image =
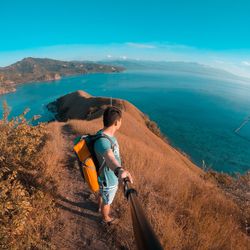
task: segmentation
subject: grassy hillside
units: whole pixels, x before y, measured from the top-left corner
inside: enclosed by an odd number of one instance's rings
[[[85,244],[77,245],[85,235],[93,235],[93,244],[100,244],[90,246],[83,249],[102,249],[101,244],[96,241],[101,237],[111,245],[110,249],[135,249],[129,206],[120,191],[114,203],[114,213],[121,218],[120,223],[106,233],[97,231],[100,227],[97,220],[93,222],[92,229],[88,230],[88,224],[85,220],[101,216],[96,213],[89,215],[64,207],[71,215],[83,220],[76,220],[74,226],[70,224],[73,218],[69,216],[62,229],[58,220],[58,209],[55,205],[57,195],[57,187],[62,192],[79,195],[81,188],[78,184],[71,190],[75,181],[71,178],[69,183],[65,183],[64,165],[70,175],[77,165],[72,164],[72,140],[74,136],[90,133],[94,133],[102,127],[102,112],[109,104],[109,98],[93,97],[82,91],[64,96],[51,105],[57,108],[59,121],[32,127],[22,118],[17,121],[7,121],[5,117],[0,123],[0,148],[0,193],[1,200],[0,215],[1,226],[0,233],[0,248],[7,249],[59,249],[61,240],[71,242],[73,234],[87,228],[87,232],[79,234],[79,238],[74,240],[67,249],[74,249]],[[117,135],[124,167],[130,170],[135,180],[135,187],[139,193],[139,199],[163,246],[168,249],[247,249],[250,243],[245,223],[249,221],[250,213],[245,194],[249,191],[249,176],[240,185],[244,185],[237,190],[241,196],[235,192],[233,197],[224,187],[232,187],[234,182],[231,177],[205,172],[196,166],[185,156],[172,147],[163,139],[157,126],[152,122],[132,104],[124,100],[114,99],[113,104],[123,109],[123,124]],[[62,199],[71,205],[93,209],[93,204],[85,200],[84,196],[79,196],[82,202],[69,200],[67,195]],[[61,134],[61,127],[68,133]],[[62,212],[61,220],[67,219]],[[65,152],[64,144],[68,144]]]
[[[160,138],[158,129],[154,134],[147,126],[148,120],[138,109],[128,102],[116,99],[112,104],[123,108],[124,112],[122,127],[117,136],[119,141],[124,167],[131,171],[135,179],[135,186],[139,192],[141,201],[146,212],[163,245],[167,249],[246,249],[249,242],[245,228],[245,220],[249,218],[249,208],[243,212],[240,207],[218,186],[214,179],[208,178],[208,174],[196,166],[187,158]],[[92,97],[81,91],[61,97],[57,102],[59,115],[76,134],[94,133],[102,127],[101,114],[109,103],[109,99]],[[117,239],[130,249],[134,248],[129,209],[121,193],[115,203],[115,208],[121,218],[121,223],[116,227]]]

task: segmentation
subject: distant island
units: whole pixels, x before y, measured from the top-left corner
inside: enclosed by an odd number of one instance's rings
[[[16,86],[23,83],[43,81],[49,81],[58,80],[65,76],[82,74],[93,73],[103,73],[120,72],[124,70],[124,67],[103,64],[101,63],[84,62],[76,61],[63,61],[51,59],[43,58],[36,58],[28,57],[11,65],[4,67],[0,67],[0,95],[15,91]]]

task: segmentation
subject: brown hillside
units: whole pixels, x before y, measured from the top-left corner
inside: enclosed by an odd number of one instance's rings
[[[135,180],[135,187],[139,192],[139,198],[151,222],[165,249],[248,249],[250,242],[245,230],[246,211],[242,212],[238,205],[217,186],[215,182],[208,180],[206,173],[195,165],[186,157],[168,144],[148,128],[145,115],[129,102],[115,98],[112,104],[123,108],[123,124],[117,135],[123,161],[123,166],[131,171]],[[104,110],[110,102],[109,98],[93,97],[82,91],[78,91],[60,98],[53,104],[58,110],[58,119],[65,122],[69,132],[76,134],[94,133],[102,127],[102,121],[101,116]],[[120,192],[114,203],[114,210],[121,218],[121,222],[114,230],[116,241],[126,248],[131,249],[135,248],[128,204]]]

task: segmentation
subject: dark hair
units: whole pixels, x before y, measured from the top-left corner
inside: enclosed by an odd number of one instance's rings
[[[107,127],[111,126],[117,121],[121,119],[122,115],[122,113],[120,109],[116,107],[112,106],[105,109],[107,110],[104,111],[103,118],[103,123],[105,127]]]

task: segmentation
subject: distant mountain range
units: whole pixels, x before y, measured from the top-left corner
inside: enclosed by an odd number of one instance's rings
[[[0,94],[4,94],[6,93],[15,91],[15,86],[22,83],[44,81],[58,80],[63,76],[72,75],[92,73],[113,72],[119,72],[125,69],[122,67],[118,67],[110,65],[106,65],[101,63],[86,62],[72,61],[62,61],[50,59],[36,58],[28,57],[9,66],[5,67],[0,67]]]
[[[189,62],[171,62],[163,61],[159,62],[153,61],[125,60],[111,60],[95,62],[85,61],[61,61],[57,60],[28,57],[9,66],[0,68],[0,94],[3,94],[15,91],[15,87],[19,84],[30,82],[47,81],[58,80],[63,76],[93,73],[97,73],[120,72],[126,69],[128,70],[145,71],[162,71],[175,74],[187,74],[203,76],[207,78],[214,78],[223,80],[238,81],[246,83],[250,83],[250,79],[236,75],[224,70],[197,63]]]
[[[183,74],[190,74],[208,77],[213,78],[217,78],[226,80],[241,81],[250,83],[250,78],[243,77],[222,69],[215,68],[210,66],[197,63],[193,62],[186,62],[178,61],[174,62],[166,61],[151,61],[129,60],[103,60],[105,61],[99,61],[108,65],[114,65],[126,68],[128,70],[141,70],[143,71],[148,70],[163,71],[176,74],[176,73]]]

